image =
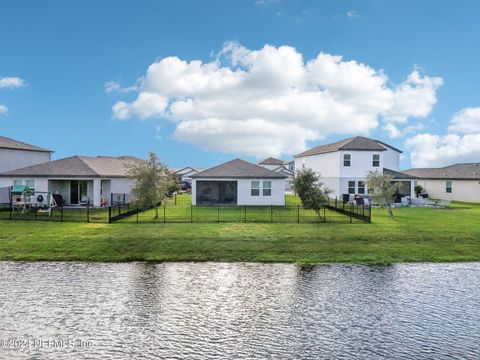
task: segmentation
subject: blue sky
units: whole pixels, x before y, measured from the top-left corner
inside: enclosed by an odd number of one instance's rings
[[[311,146],[355,135],[352,131],[383,140],[405,150],[401,167],[436,165],[480,159],[480,75],[478,71],[480,26],[477,18],[480,6],[477,1],[288,1],[284,0],[206,1],[4,1],[0,2],[0,106],[0,134],[54,150],[56,158],[74,155],[133,155],[144,157],[148,151],[155,151],[172,166],[209,166],[238,156],[254,161],[258,156],[276,155],[284,158],[305,146]],[[352,97],[348,82],[338,83],[337,78],[364,69],[360,63],[373,71],[367,78],[374,83],[384,76],[384,82],[364,95],[368,99],[379,96],[373,109],[364,110],[365,98]],[[308,83],[290,77],[289,61],[299,54],[305,64],[322,53],[343,56],[342,60],[322,59],[317,65],[326,71],[330,65],[338,68],[336,73],[307,74]],[[189,77],[184,84],[176,77],[166,85],[164,78],[182,62],[188,65],[193,59],[218,65],[213,71],[198,69],[209,85],[194,85]],[[271,82],[268,66],[280,53],[285,49],[286,90],[274,95],[279,85]],[[305,100],[312,91],[312,84],[318,84],[317,98],[330,103],[329,93],[337,103],[319,120],[315,114],[323,111],[317,100]],[[249,83],[261,96],[245,110],[241,101],[229,102],[251,92]],[[175,63],[147,74],[150,65],[159,63],[168,56],[179,58]],[[264,69],[255,74],[257,54],[266,54],[265,44],[271,45]],[[291,108],[296,99],[294,92],[310,111],[305,114]],[[235,71],[244,71],[245,83],[231,86]],[[211,85],[226,68],[234,73],[222,78],[220,86]],[[144,93],[155,95],[147,104],[136,101]],[[186,100],[198,101],[193,108],[177,108],[186,104]],[[402,85],[413,89],[410,95],[402,93]],[[23,84],[7,82],[11,78],[23,79]],[[274,104],[275,112],[262,108],[254,108]],[[353,60],[353,69],[340,66]],[[408,80],[413,71],[419,79]],[[348,109],[348,116],[336,117]],[[234,63],[239,54],[243,56],[240,62]],[[387,98],[393,105],[383,106]]]

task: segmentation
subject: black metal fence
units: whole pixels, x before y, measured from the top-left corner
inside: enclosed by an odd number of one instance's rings
[[[32,205],[24,207],[16,207],[5,205],[7,206],[0,207],[0,219],[9,220],[23,220],[46,221],[69,222],[108,223],[109,219],[109,213],[108,208],[95,208],[88,206],[90,205],[75,208],[53,207],[50,211],[38,205]]]

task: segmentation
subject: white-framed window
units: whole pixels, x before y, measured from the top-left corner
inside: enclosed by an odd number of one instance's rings
[[[356,187],[355,186],[355,181],[348,181],[348,194],[355,194]]]
[[[272,185],[271,181],[263,181],[263,196],[271,196],[271,189]]]
[[[251,196],[260,196],[260,181],[251,181]]]
[[[452,181],[446,181],[446,193],[452,193]]]
[[[372,159],[372,166],[375,167],[379,167],[380,165],[380,155],[378,154],[373,154]]]
[[[358,194],[365,194],[365,181],[358,181],[357,186],[359,187],[357,188]]]
[[[344,154],[343,157],[343,163],[344,167],[350,167],[351,165],[351,154]]]
[[[13,181],[13,185],[16,186],[20,186],[25,185],[23,186],[28,186],[30,191],[35,191],[35,180],[31,179],[14,179]]]

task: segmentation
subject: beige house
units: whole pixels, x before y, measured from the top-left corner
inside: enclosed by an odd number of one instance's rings
[[[425,192],[433,199],[451,200],[455,201],[472,202],[480,202],[480,165],[476,163],[462,163],[439,168],[419,168],[407,170],[403,172],[418,178],[417,183],[423,187]]]

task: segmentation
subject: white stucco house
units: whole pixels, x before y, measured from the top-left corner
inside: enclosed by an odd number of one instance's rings
[[[46,149],[6,137],[0,136],[0,172],[3,172],[16,169],[38,164],[50,161],[52,152],[51,150]]]
[[[203,170],[203,169],[200,168],[187,167],[183,168],[177,169],[172,169],[172,174],[176,177],[179,182],[187,182],[191,184],[192,180],[191,176]]]
[[[240,159],[235,159],[192,175],[192,205],[274,205],[285,206],[285,183],[286,176],[284,175]]]
[[[294,160],[287,161],[278,159],[271,157],[269,157],[258,163],[258,165],[278,173],[286,176],[286,191],[289,192],[292,190],[293,183],[294,167]]]
[[[399,183],[399,191],[401,195],[414,196],[414,188],[415,176],[401,172],[399,168],[399,159],[402,151],[381,141],[370,139],[365,137],[357,136],[333,143],[315,147],[294,156],[296,171],[307,168],[312,169],[321,176],[321,180],[332,192],[330,196],[340,198],[345,194],[353,195],[357,194],[361,195],[369,193],[366,183],[367,172],[376,170],[389,174],[395,182]]]
[[[108,206],[111,202],[113,196],[126,194],[127,199],[135,180],[127,176],[128,166],[141,160],[135,157],[125,156],[116,157],[100,156],[96,157],[80,156],[73,156],[66,158],[47,162],[0,173],[0,188],[18,185],[25,185],[37,192],[48,192],[61,195],[65,204],[71,206],[78,206],[88,204],[100,207],[102,198]]]
[[[480,202],[480,164],[476,163],[461,163],[439,168],[416,168],[403,171],[418,178],[417,182],[432,199],[437,199],[470,202]]]

